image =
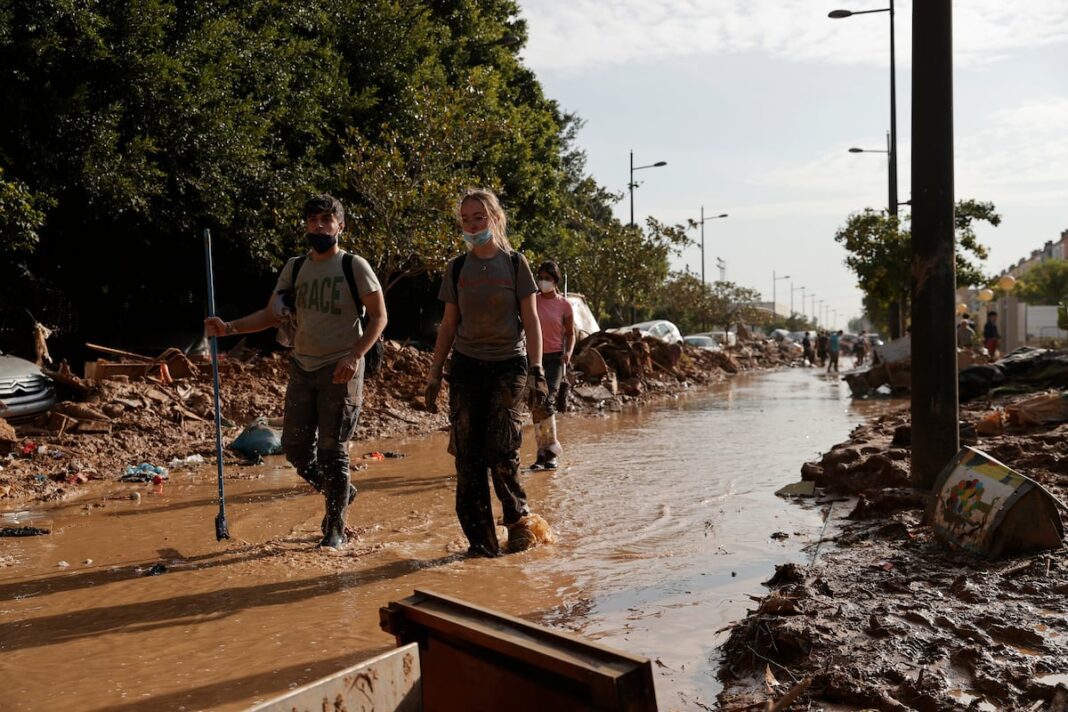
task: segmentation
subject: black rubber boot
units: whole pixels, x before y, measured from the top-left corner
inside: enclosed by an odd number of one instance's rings
[[[346,541],[345,530],[345,515],[350,495],[353,489],[348,480],[347,471],[342,476],[324,480],[324,493],[326,497],[326,515],[323,528],[323,538],[319,545],[320,548],[340,548]]]
[[[357,488],[350,483],[349,488],[347,504],[351,505],[357,494]],[[329,514],[325,514],[321,524],[321,530],[325,537],[327,531],[327,526],[329,518]]]

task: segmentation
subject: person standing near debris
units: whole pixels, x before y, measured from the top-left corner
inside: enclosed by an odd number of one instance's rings
[[[538,296],[535,300],[543,339],[543,365],[548,388],[547,409],[532,409],[537,447],[536,462],[531,466],[531,470],[554,470],[558,467],[557,459],[563,450],[558,440],[554,403],[566,368],[569,364],[575,341],[575,330],[573,312],[570,302],[557,290],[560,280],[559,266],[554,261],[545,261],[538,268]]]
[[[865,330],[862,330],[857,339],[853,347],[854,367],[856,368],[862,366],[865,360],[868,344],[868,338]]]
[[[521,407],[524,391],[528,391],[532,406],[546,408],[547,388],[542,368],[542,335],[535,304],[537,289],[527,260],[513,249],[506,236],[507,218],[496,196],[488,190],[471,190],[462,195],[457,212],[467,252],[448,262],[439,292],[444,308],[425,394],[427,409],[436,413],[445,360],[452,352],[449,379],[450,452],[454,455],[457,478],[456,513],[469,544],[468,555],[494,557],[500,554],[489,491],[490,479],[502,504],[504,525],[508,528],[508,550],[517,551],[532,547],[538,542],[527,497],[519,481],[521,433]]]
[[[837,331],[830,334],[828,341],[828,359],[827,374],[833,370],[836,374],[839,371],[838,367],[840,348],[840,338],[843,332]]]
[[[276,297],[290,297],[296,324],[290,374],[285,400],[282,445],[286,456],[299,475],[325,496],[326,510],[319,547],[340,548],[345,542],[345,513],[357,490],[350,484],[348,443],[355,430],[362,404],[365,355],[381,335],[388,320],[381,286],[366,259],[341,251],[337,241],[344,228],[344,208],[338,199],[325,194],[310,198],[303,210],[309,253],[289,260],[282,270],[272,297],[264,309],[227,323],[218,318],[205,319],[205,330],[210,337],[257,332],[281,324]],[[359,316],[365,307],[369,321],[364,332]]]
[[[829,338],[826,331],[822,329],[818,330],[817,343],[817,364],[820,368],[823,366],[828,355],[829,343]]]
[[[996,359],[999,355],[1000,335],[997,323],[997,312],[992,310],[987,312],[987,319],[983,329],[984,344],[991,358]]]
[[[958,348],[967,349],[971,348],[974,342],[975,336],[975,332],[970,323],[969,315],[966,313],[961,316],[961,321],[957,329],[957,342]]]
[[[803,355],[803,366],[806,362],[810,366],[814,365],[814,358],[811,338],[808,331],[805,331],[802,341]]]

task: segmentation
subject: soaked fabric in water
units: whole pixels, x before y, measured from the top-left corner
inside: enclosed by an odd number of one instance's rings
[[[326,496],[327,514],[343,521],[345,509],[349,500],[349,462],[348,445],[357,425],[362,404],[364,366],[361,358],[355,376],[347,383],[333,384],[334,363],[312,371],[306,371],[295,362],[291,363],[290,378],[286,393],[282,440],[282,446],[287,459],[297,470],[298,474]]]
[[[500,550],[493,519],[489,488],[490,479],[502,505],[504,525],[509,526],[528,514],[526,495],[518,479],[521,438],[521,400],[526,384],[526,358],[518,357],[496,362],[475,359],[453,351],[449,397],[451,427],[450,448],[455,457],[457,477],[456,512],[472,550],[485,555],[496,556]]]

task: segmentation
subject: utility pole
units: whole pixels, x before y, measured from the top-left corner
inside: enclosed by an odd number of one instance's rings
[[[914,487],[930,490],[937,476],[959,450],[958,385],[955,324],[954,193],[952,46],[952,0],[927,0],[913,4],[912,141],[912,342],[912,364],[923,365],[911,371],[911,477]]]

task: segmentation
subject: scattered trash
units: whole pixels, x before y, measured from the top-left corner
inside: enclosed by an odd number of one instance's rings
[[[1056,500],[1042,486],[981,451],[965,446],[936,479],[927,516],[939,537],[954,548],[958,547],[977,555],[993,557],[1059,548],[1063,537],[1063,526],[1058,512]]]
[[[385,456],[383,453],[375,451],[377,452],[369,452],[364,454],[363,457],[364,459],[377,460],[384,460]]]
[[[68,474],[64,479],[65,484],[83,484],[89,481],[90,477],[83,473],[79,472],[78,473]]]
[[[282,452],[281,440],[278,431],[268,425],[266,418],[260,417],[249,423],[234,441],[229,445],[229,449],[235,450],[247,458],[253,460],[269,455],[278,454]]]
[[[1028,426],[1062,422],[1068,420],[1068,393],[1051,391],[1016,403],[1005,408],[1005,419],[1010,426]]]
[[[60,568],[67,568],[71,565],[67,562],[68,561],[62,560],[57,563],[57,567]]]
[[[205,462],[205,458],[199,454],[193,454],[183,458],[173,458],[168,464],[168,468],[172,470],[202,464]]]
[[[129,499],[135,502],[140,502],[141,498],[141,494],[138,492],[131,492],[129,495]]]
[[[86,559],[82,562],[84,566],[89,566],[93,564],[93,559]]]
[[[885,571],[891,571],[894,567],[894,563],[887,561],[877,561],[872,564],[873,568],[881,569]]]
[[[162,485],[165,480],[165,476],[158,474],[152,476],[152,483],[155,485]]]
[[[1005,415],[1004,411],[997,409],[982,417],[975,425],[976,432],[980,435],[987,436],[994,436],[1003,434],[1005,430]]]
[[[167,568],[164,564],[160,563],[156,563],[144,572],[146,576],[157,576],[167,572]]]
[[[51,530],[46,528],[31,526],[0,526],[0,537],[25,537],[46,535],[51,534]]]
[[[401,452],[393,451],[386,451],[381,454],[388,459],[394,459],[405,458],[406,454]]]
[[[776,540],[781,541],[789,538],[789,533],[778,531],[771,534],[769,538]]]
[[[35,454],[37,450],[37,445],[32,441],[26,441],[22,446],[20,450],[21,454],[27,457],[31,456]]]
[[[775,492],[776,496],[789,497],[813,497],[815,494],[815,481],[811,480],[804,480],[799,482],[786,485]]]
[[[141,463],[140,465],[127,467],[125,472],[119,481],[128,482],[155,482],[155,478],[159,477],[161,481],[169,476],[165,468],[147,463]]]

